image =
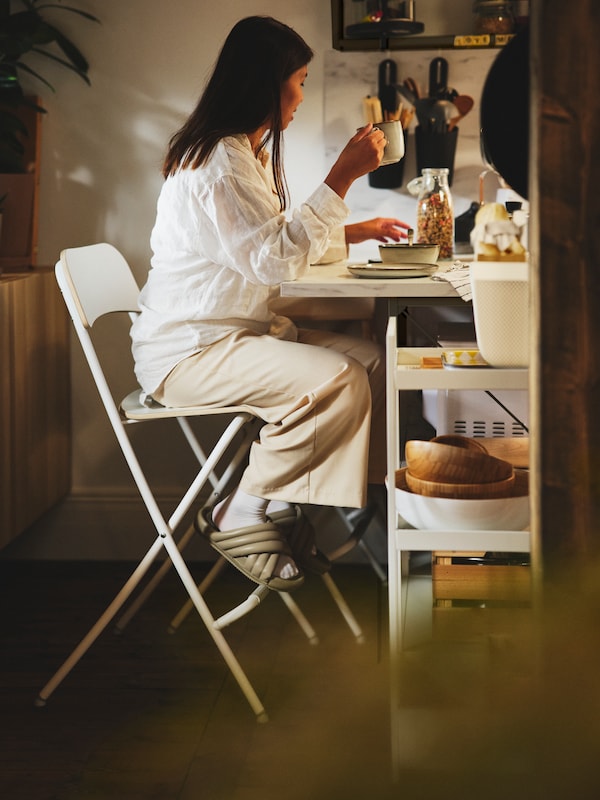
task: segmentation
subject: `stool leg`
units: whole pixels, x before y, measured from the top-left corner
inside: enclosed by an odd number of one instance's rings
[[[334,582],[329,573],[326,573],[321,576],[324,583],[345,620],[356,639],[357,643],[362,644],[365,640],[364,634],[352,612],[337,586]]]
[[[302,630],[308,638],[311,645],[315,645],[319,643],[319,638],[307,619],[297,604],[287,592],[279,592],[277,593],[299,625]]]

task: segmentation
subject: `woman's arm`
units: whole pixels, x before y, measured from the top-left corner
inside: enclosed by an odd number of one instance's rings
[[[385,146],[385,136],[381,130],[373,127],[372,122],[360,129],[349,141],[332,167],[324,182],[343,199],[352,184],[357,178],[374,170],[379,167]]]
[[[373,239],[384,243],[390,240],[397,242],[402,238],[406,238],[406,232],[412,227],[406,223],[394,218],[383,218],[379,217],[370,220],[349,224],[345,226],[345,236],[347,244],[357,244],[370,239]]]

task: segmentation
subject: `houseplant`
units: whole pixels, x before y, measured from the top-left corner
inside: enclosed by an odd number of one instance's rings
[[[28,80],[54,92],[54,88],[41,72],[44,62],[52,62],[72,72],[89,84],[87,61],[74,43],[55,25],[54,18],[60,13],[76,14],[92,22],[98,22],[97,17],[74,6],[46,0],[0,0],[0,195],[6,194],[4,209],[5,232],[11,231],[0,245],[0,261],[11,269],[30,265],[34,262],[35,236],[31,234],[36,228],[33,217],[36,212],[36,188],[38,180],[37,128],[40,114],[47,113],[36,97],[27,96],[20,80],[26,76]],[[21,253],[24,238],[28,252]]]

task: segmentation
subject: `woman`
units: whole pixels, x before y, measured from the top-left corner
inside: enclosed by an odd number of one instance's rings
[[[165,405],[244,405],[265,423],[250,452],[249,463],[235,492],[212,509],[198,515],[197,526],[213,546],[251,579],[277,590],[291,590],[303,582],[302,568],[325,571],[329,562],[314,546],[314,532],[295,504],[306,503],[359,507],[365,504],[367,481],[384,482],[383,421],[384,364],[380,348],[373,343],[329,332],[297,330],[290,320],[273,315],[268,304],[281,282],[301,276],[337,242],[338,247],[372,238],[398,241],[407,225],[395,219],[377,219],[342,227],[349,212],[342,199],[355,179],[379,166],[385,143],[382,132],[367,124],[347,144],[321,186],[286,220],[287,191],[281,160],[282,136],[303,98],[302,88],[313,52],[295,31],[272,18],[254,16],[239,21],[228,35],[204,92],[186,123],[171,139],[163,169],[165,180],[158,202],[156,223],[151,236],[152,268],[140,296],[141,313],[131,330],[137,377],[144,391]],[[372,406],[374,447],[368,460]]]

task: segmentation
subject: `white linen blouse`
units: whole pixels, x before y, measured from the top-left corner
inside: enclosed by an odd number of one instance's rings
[[[172,369],[182,360],[239,328],[285,336],[286,325],[279,325],[267,304],[280,283],[301,276],[333,246],[338,251],[329,260],[346,257],[343,223],[350,211],[340,197],[324,183],[288,218],[279,210],[278,199],[273,190],[270,170],[256,158],[246,134],[222,138],[206,164],[199,168],[181,170],[166,179],[158,198],[156,219],[150,242],[153,253],[147,281],[140,294],[140,312],[131,329],[136,376],[143,390],[149,395],[158,388]]]

